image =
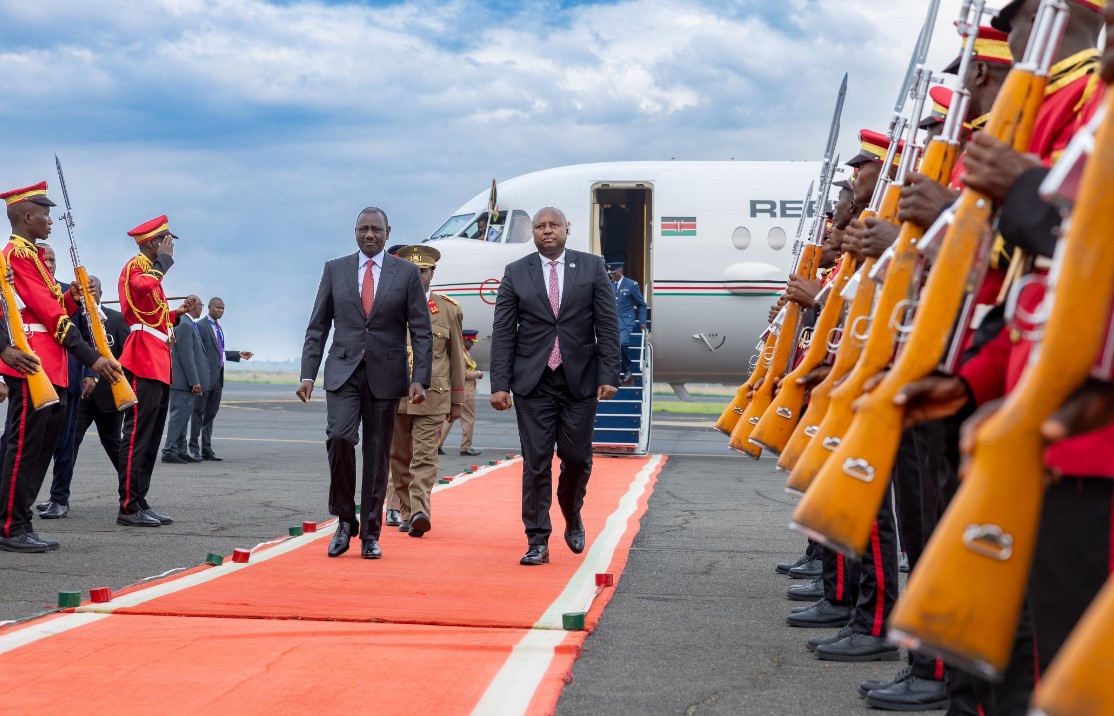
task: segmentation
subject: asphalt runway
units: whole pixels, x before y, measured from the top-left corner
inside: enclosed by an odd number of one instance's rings
[[[817,631],[785,627],[784,616],[796,603],[784,599],[790,580],[774,572],[774,564],[794,558],[805,542],[785,527],[794,505],[769,460],[754,461],[726,453],[726,439],[712,431],[710,416],[657,414],[650,449],[669,455],[614,597],[576,666],[559,705],[559,714],[841,714],[868,709],[855,693],[859,680],[892,676],[901,663],[847,664],[816,661],[803,645]],[[228,384],[215,432],[214,449],[226,460],[189,465],[157,464],[149,497],[153,507],[176,518],[176,524],[151,530],[116,526],[116,478],[93,430],[86,436],[75,472],[70,515],[61,520],[35,522],[40,533],[63,542],[57,552],[27,555],[0,552],[0,621],[24,618],[55,606],[59,591],[107,586],[117,589],[173,568],[202,564],[208,552],[223,554],[277,537],[305,519],[326,520],[328,477],[323,440],[325,419],[323,395],[306,407],[295,399],[292,386]],[[482,398],[477,404],[476,446],[485,453],[476,459],[458,456],[459,430],[451,434],[441,466],[446,475],[518,450],[514,415],[495,413]],[[49,475],[39,499],[48,499]]]

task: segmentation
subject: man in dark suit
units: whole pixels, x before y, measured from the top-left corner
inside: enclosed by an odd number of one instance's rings
[[[382,557],[379,545],[394,423],[400,399],[407,398],[414,406],[423,402],[431,382],[432,336],[428,305],[417,266],[383,251],[391,230],[385,212],[377,207],[368,207],[358,215],[354,232],[359,252],[326,262],[306,333],[301,364],[301,384],[296,393],[304,403],[310,400],[330,330],[334,337],[325,363],[324,380],[327,414],[327,446],[330,474],[329,512],[340,519],[327,553],[336,558],[348,550],[350,539],[362,533],[361,556],[372,560]],[[360,522],[355,521],[355,448],[363,425],[363,465]],[[407,338],[408,332],[413,355],[413,376],[408,378]]]
[[[584,551],[585,535],[580,513],[592,467],[592,437],[597,401],[611,399],[617,391],[619,367],[619,330],[614,293],[601,257],[565,249],[569,223],[560,209],[544,208],[533,218],[533,237],[539,251],[507,265],[498,294],[494,315],[491,354],[491,405],[498,410],[510,410],[513,390],[524,462],[522,515],[529,546],[520,564],[539,565],[549,561],[548,538],[552,530],[550,516],[553,453],[555,442],[562,462],[556,495],[566,522],[564,538],[574,554]]]
[[[209,381],[203,388],[203,394],[196,399],[190,427],[189,451],[192,457],[206,460],[217,461],[224,460],[212,451],[212,435],[213,423],[220,406],[224,380],[224,368],[226,361],[248,360],[253,356],[252,352],[226,350],[223,330],[219,323],[224,314],[225,304],[220,297],[212,297],[208,304],[208,315],[197,323],[207,364]]]
[[[108,382],[95,378],[95,386],[90,394],[82,398],[78,411],[74,450],[75,461],[84,437],[90,425],[95,423],[100,441],[117,473],[119,472],[119,459],[123,417],[123,412],[116,409],[111,386]],[[109,346],[113,356],[119,359],[130,331],[120,311],[101,305],[102,318]],[[90,279],[95,299],[99,304],[101,296],[101,282],[91,275]]]
[[[209,382],[208,369],[199,328],[196,323],[201,313],[201,303],[198,297],[190,296],[191,310],[184,314],[174,332],[175,341],[172,347],[172,361],[169,409],[166,439],[162,453],[162,462],[182,464],[201,462],[201,458],[194,458],[188,453],[186,439],[189,420],[193,414],[196,399],[203,394],[203,386]]]

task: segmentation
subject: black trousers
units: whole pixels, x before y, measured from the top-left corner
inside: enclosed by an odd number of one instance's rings
[[[76,458],[75,441],[80,395],[67,394],[66,403],[62,425],[56,447],[53,454],[53,475],[50,493],[51,500],[63,505],[68,505],[70,490]]]
[[[578,399],[571,396],[563,369],[559,366],[556,371],[545,368],[538,384],[530,394],[514,396],[523,458],[523,480],[522,517],[529,545],[546,545],[552,530],[550,511],[552,500],[552,464],[555,444],[561,463],[557,489],[557,498],[563,514],[568,519],[577,516],[582,508],[592,467],[592,438],[597,402],[597,398]]]
[[[77,423],[74,444],[74,455],[75,461],[86,433],[91,425],[95,424],[101,444],[117,473],[119,472],[121,436],[125,411],[112,410],[106,411],[99,408],[92,397],[80,399],[77,414]]]
[[[219,378],[212,387],[197,399],[190,424],[189,450],[192,454],[205,456],[213,454],[212,443],[212,435],[215,418],[219,410],[223,388],[223,368],[221,368]]]
[[[137,404],[128,409],[124,413],[118,472],[120,505],[121,512],[131,514],[150,507],[146,500],[168,410],[169,386],[159,381],[137,377],[125,368],[125,378],[130,382],[138,400]]]
[[[825,598],[831,603],[850,606],[855,604],[858,597],[860,562],[849,560],[840,553],[832,549],[822,547],[818,543],[817,547],[822,561],[822,574]]]
[[[32,531],[32,505],[38,494],[57,443],[64,418],[67,395],[65,389],[55,386],[60,403],[37,411],[31,406],[26,379],[4,376],[9,391],[6,427],[6,443],[0,475],[0,536],[11,537]]]
[[[872,530],[870,540],[860,563],[858,594],[852,614],[851,626],[856,632],[878,636],[885,636],[885,623],[898,596],[898,570],[899,556],[897,545],[896,523],[892,503],[892,484],[887,490]]]
[[[366,366],[362,364],[337,391],[326,391],[327,423],[327,450],[330,472],[329,513],[355,524],[355,493],[356,471],[355,447],[360,441],[361,424],[363,430],[360,529],[362,536],[379,539],[382,527],[384,500],[388,483],[390,456],[395,416],[399,405],[399,399],[377,399],[371,393],[367,383]]]

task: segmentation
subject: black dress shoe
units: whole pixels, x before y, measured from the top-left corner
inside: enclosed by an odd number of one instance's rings
[[[482,452],[476,449],[472,448],[464,449],[460,450],[460,456],[478,456],[482,454]]]
[[[822,577],[818,577],[809,582],[801,584],[794,584],[789,587],[787,591],[787,598],[796,601],[816,601],[824,596],[824,586]]]
[[[338,557],[345,553],[349,547],[349,543],[352,537],[352,524],[345,520],[340,520],[338,524],[334,537],[330,540],[327,553],[329,557]]]
[[[782,574],[788,574],[791,569],[802,566],[810,561],[812,559],[807,554],[803,554],[791,563],[782,563],[775,566],[776,572]]]
[[[58,548],[59,543],[52,540],[44,540],[40,538],[33,532],[29,532],[9,537],[0,537],[0,550],[11,552],[38,553],[46,552]]]
[[[162,463],[175,464],[187,464],[187,460],[185,460],[182,456],[175,454],[164,454],[161,459]]]
[[[900,658],[900,653],[898,648],[886,641],[885,637],[876,637],[866,634],[855,632],[834,643],[817,646],[815,652],[817,659],[844,662],[895,661]]]
[[[819,636],[809,637],[806,643],[806,647],[809,652],[815,652],[816,648],[823,644],[831,644],[841,640],[854,632],[852,628],[849,624],[842,627],[834,633],[826,636]]]
[[[173,518],[158,513],[153,509],[149,507],[141,510],[150,517],[159,521],[163,525],[168,525],[174,522]]]
[[[442,447],[438,447],[437,452],[438,456],[442,456],[446,455],[446,453]]]
[[[867,704],[877,709],[897,711],[915,711],[947,709],[950,703],[944,681],[925,679],[910,674],[907,678],[886,688],[871,690],[866,695]]]
[[[579,513],[572,519],[568,520],[564,533],[564,538],[569,548],[573,553],[578,554],[582,553],[585,547],[585,532],[583,522]]]
[[[861,682],[858,690],[860,697],[865,697],[869,691],[888,688],[897,684],[909,677],[912,672],[912,666],[908,665],[899,670],[892,678],[885,680],[868,680]]]
[[[408,533],[411,529],[411,524],[410,520],[402,520],[399,525],[398,530],[401,532]]]
[[[59,541],[42,537],[32,530],[31,532],[27,533],[30,537],[39,542],[46,545],[48,550],[54,550],[58,549],[60,545]]]
[[[791,578],[798,579],[811,579],[820,576],[822,572],[822,561],[817,558],[812,558],[800,566],[791,568],[787,573]]]
[[[790,626],[805,627],[839,626],[847,623],[851,616],[851,607],[844,605],[835,605],[826,599],[822,599],[811,606],[799,612],[790,613],[787,617],[787,622]]]
[[[190,463],[198,463],[203,462],[203,458],[197,455],[194,455],[189,453],[185,453],[180,456],[185,462]]]
[[[148,515],[142,511],[129,514],[119,511],[116,521],[118,525],[127,526],[150,527],[160,527],[162,523],[157,519]]]
[[[399,510],[391,509],[386,510],[385,523],[388,526],[398,526],[401,522],[401,518]]]
[[[373,538],[366,538],[361,541],[361,557],[365,559],[380,559],[382,555],[377,539]]]
[[[520,565],[534,566],[549,563],[549,554],[548,547],[544,545],[530,545],[527,551],[520,560]]]
[[[41,512],[47,509],[52,503],[52,499],[47,501],[41,502],[36,504],[35,507],[37,511]]]
[[[65,517],[69,511],[68,505],[65,505],[52,501],[47,508],[40,513],[40,518],[45,519],[57,519]]]
[[[409,537],[421,537],[427,532],[431,530],[431,522],[429,516],[423,512],[418,512],[411,516],[410,521]]]
[[[203,460],[212,461],[223,461],[223,458],[216,455],[212,453],[203,453],[201,457]]]

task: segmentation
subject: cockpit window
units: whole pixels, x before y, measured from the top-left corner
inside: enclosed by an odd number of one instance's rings
[[[524,210],[514,210],[511,219],[510,231],[505,243],[525,243],[532,240],[532,229],[530,216]]]
[[[426,240],[429,241],[455,236],[459,233],[460,229],[466,225],[476,214],[467,214],[455,215],[451,217]]]
[[[489,216],[487,212],[482,212],[477,216],[475,221],[468,226],[461,235],[463,238],[481,240],[492,242],[500,242],[502,237],[505,226],[506,214],[501,212],[497,214],[494,222],[489,222]]]

